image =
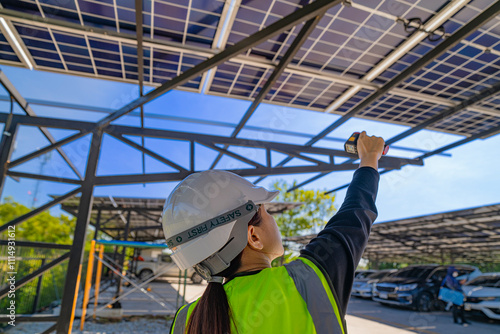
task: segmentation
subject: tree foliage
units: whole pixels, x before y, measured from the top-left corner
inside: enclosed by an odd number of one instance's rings
[[[281,202],[302,203],[302,205],[294,209],[285,211],[281,214],[276,216],[275,219],[279,227],[283,237],[288,237],[318,232],[334,214],[336,210],[334,206],[335,195],[325,194],[323,190],[310,190],[298,189],[288,192],[288,190],[297,185],[296,181],[290,184],[283,180],[273,183],[273,189],[281,191],[275,200]]]
[[[63,215],[56,217],[51,215],[49,211],[45,211],[16,226],[16,240],[26,240],[38,242],[65,244],[71,244],[75,226],[76,219]],[[0,205],[0,226],[17,217],[21,216],[31,211],[31,209],[21,204],[14,201],[11,197],[6,197],[4,204]]]
[[[76,219],[64,215],[56,216],[51,215],[49,211],[45,211],[15,226],[15,240],[20,241],[24,240],[38,242],[62,244],[71,244],[75,226]],[[15,292],[16,313],[21,314],[31,313],[34,306],[36,286],[41,278],[41,292],[38,309],[43,309],[61,297],[67,271],[67,263],[65,262],[45,272],[38,278],[33,280]],[[37,269],[62,255],[67,250],[15,246],[15,270],[17,279],[24,277]],[[0,205],[0,226],[31,211],[28,207],[14,201],[11,197],[7,197],[4,203]],[[7,246],[1,246],[2,256],[0,260],[0,280],[6,283],[8,275],[7,261]],[[4,313],[9,302],[9,297],[0,301],[0,313]],[[6,239],[8,234],[2,234],[0,238]]]

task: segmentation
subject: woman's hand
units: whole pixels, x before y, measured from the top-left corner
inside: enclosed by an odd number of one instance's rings
[[[364,130],[360,135],[358,139],[357,146],[358,154],[360,158],[360,167],[368,166],[378,170],[378,161],[382,155],[384,148],[384,140],[380,137],[372,136],[368,136]]]

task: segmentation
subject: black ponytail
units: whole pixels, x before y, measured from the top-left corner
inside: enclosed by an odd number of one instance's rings
[[[189,319],[186,334],[226,334],[231,333],[231,326],[232,314],[223,285],[219,283],[209,283],[204,293],[199,300],[194,309]],[[242,251],[236,258],[232,260],[230,266],[225,270],[217,274],[217,276],[228,277],[233,276],[241,266]],[[259,226],[262,218],[259,210],[250,221],[248,225]]]

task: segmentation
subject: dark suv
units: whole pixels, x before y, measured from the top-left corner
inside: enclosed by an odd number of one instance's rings
[[[379,281],[376,285],[374,290],[372,299],[381,303],[410,307],[422,312],[426,312],[444,307],[437,298],[441,284],[447,272],[449,266],[429,265],[413,265],[400,270],[390,276]],[[467,281],[478,276],[481,272],[476,267],[465,265],[454,265],[459,273],[459,279],[466,279]]]

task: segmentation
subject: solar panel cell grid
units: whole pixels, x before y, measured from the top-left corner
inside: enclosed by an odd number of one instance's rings
[[[339,5],[329,9],[292,61],[298,70],[284,72],[266,97],[268,102],[296,106],[316,110],[325,110],[352,86],[336,83],[331,73],[345,77],[361,79],[395,49],[412,35],[395,17],[409,18],[418,17],[425,22],[442,11],[449,1],[382,1],[354,0],[354,7]],[[406,80],[397,88],[409,91],[411,96],[387,94],[360,113],[360,117],[404,124],[418,124],[450,106],[416,98],[415,93],[457,102],[470,97],[500,80],[500,20],[496,18]],[[160,84],[178,75],[206,59],[205,55],[197,55],[189,47],[212,48],[226,1],[180,0],[143,0],[144,36],[152,36],[155,40],[173,42],[179,47],[186,47],[184,52],[160,50],[147,45],[144,50],[145,80],[153,84]],[[36,27],[26,22],[13,24],[37,65],[43,69],[93,75],[120,80],[137,80],[137,49],[135,45],[104,36],[100,38],[65,31],[61,29]],[[135,36],[135,1],[97,0],[70,1],[63,5],[57,0],[40,1],[32,0],[17,1],[2,0],[2,7],[89,26],[95,26]],[[272,72],[271,62],[277,64],[300,31],[300,26],[272,37],[243,54],[258,62],[265,62],[262,67],[235,62],[228,62],[218,66],[208,88],[209,93],[246,99],[255,98]],[[236,10],[235,19],[228,37],[229,46],[296,10],[308,2],[299,0],[245,1]],[[432,42],[424,39],[373,80],[377,85],[383,85],[417,61],[443,40]],[[474,127],[485,128],[497,122],[496,116],[465,113],[438,124],[440,129],[457,133],[472,132]],[[494,2],[493,0],[473,0],[444,24],[446,34],[452,34]],[[356,88],[357,92],[334,111],[341,114],[351,110],[373,92],[374,89]],[[20,62],[5,40],[0,40],[0,60]],[[183,89],[200,90],[200,76],[183,85]],[[477,106],[498,111],[495,98]],[[324,77],[300,72],[304,68],[325,73]]]

